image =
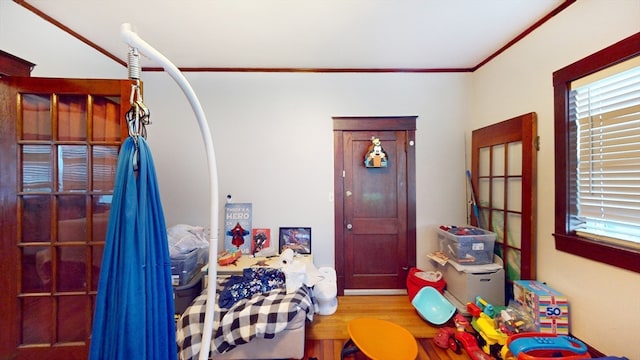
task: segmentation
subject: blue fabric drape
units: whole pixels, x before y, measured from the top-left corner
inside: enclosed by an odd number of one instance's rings
[[[98,287],[90,350],[90,360],[115,360],[124,359],[149,360],[176,359],[174,309],[170,262],[165,221],[153,162],[148,145],[142,136],[138,138],[137,155],[135,141],[130,137],[123,142],[118,160],[114,190]],[[134,170],[134,160],[137,156],[138,170]]]

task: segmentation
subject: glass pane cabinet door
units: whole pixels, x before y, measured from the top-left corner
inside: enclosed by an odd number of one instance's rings
[[[495,253],[503,260],[506,275],[505,292],[507,299],[512,298],[513,281],[523,279],[535,279],[535,235],[536,175],[537,130],[535,113],[530,113],[473,131],[472,138],[472,169],[474,188],[478,190],[477,199],[480,211],[480,219],[474,219],[474,224],[496,233]]]
[[[480,149],[480,163],[486,163],[490,166],[480,168],[478,175],[479,189],[478,199],[481,210],[481,219],[480,224],[496,234],[496,253],[503,260],[507,279],[512,281],[521,279],[521,230],[520,226],[522,215],[522,182],[521,165],[519,161],[511,162],[510,158],[520,159],[522,155],[521,140],[505,144],[491,145]]]
[[[16,234],[13,244],[2,244],[2,262],[6,262],[16,275],[12,282],[15,286],[9,302],[3,309],[16,314],[2,326],[2,337],[8,336],[17,347],[12,353],[19,358],[87,358],[93,310],[113,190],[117,157],[121,142],[126,133],[123,114],[128,108],[130,82],[118,80],[75,80],[70,82],[53,79],[29,78],[18,84],[12,84],[10,97],[15,99],[9,113],[14,117],[12,145],[16,158],[9,162],[13,180],[13,200],[5,205],[12,209],[14,229],[2,228],[3,233]],[[3,193],[9,192],[10,185],[3,182]],[[3,127],[10,125],[3,118]],[[0,88],[6,94],[7,88]]]

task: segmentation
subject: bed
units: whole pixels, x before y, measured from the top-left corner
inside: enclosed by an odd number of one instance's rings
[[[300,359],[304,357],[305,325],[313,320],[316,307],[312,289],[304,285],[288,295],[285,288],[277,288],[238,301],[228,308],[220,307],[219,301],[228,279],[220,279],[217,284],[215,311],[212,336],[210,358],[219,359],[258,359],[291,358]],[[206,288],[182,314],[177,323],[177,334],[178,358],[182,360],[197,360],[201,344],[207,294]]]

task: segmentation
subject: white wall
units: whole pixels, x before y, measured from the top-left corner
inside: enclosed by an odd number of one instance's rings
[[[600,1],[584,0],[575,3],[506,52],[474,73],[473,86],[473,129],[529,112],[536,112],[538,116],[538,130],[541,140],[541,147],[538,157],[538,235],[537,255],[538,279],[567,295],[570,303],[570,317],[572,333],[601,351],[612,355],[624,355],[635,360],[640,359],[640,348],[637,341],[640,330],[640,274],[605,265],[555,250],[552,234],[554,227],[554,175],[553,100],[552,72],[640,31],[640,1],[634,0]],[[593,26],[576,31],[575,27],[586,24]]]
[[[380,115],[418,115],[416,141],[419,262],[426,262],[424,256],[433,237],[433,225],[464,221],[464,125],[467,108],[458,104],[468,103],[469,74],[327,74],[292,73],[188,73],[187,77],[201,100],[212,130],[220,180],[220,195],[231,194],[235,202],[253,202],[253,226],[270,227],[276,240],[279,226],[312,226],[312,247],[316,265],[334,265],[334,203],[330,200],[333,193],[333,147],[332,116]],[[152,110],[153,125],[149,129],[149,141],[154,153],[168,223],[186,223],[207,224],[209,213],[206,160],[198,128],[182,95],[165,73],[143,74],[145,85],[145,102]]]
[[[50,77],[91,78],[127,78],[127,71],[122,66],[64,32],[10,0],[0,0],[0,49],[37,65],[32,72],[32,76]],[[104,31],[111,31],[116,36],[120,36],[120,29],[107,29]],[[126,45],[123,50],[125,55],[128,50]]]

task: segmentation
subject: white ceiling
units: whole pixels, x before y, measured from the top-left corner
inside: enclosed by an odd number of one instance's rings
[[[136,33],[180,68],[293,68],[316,69],[320,68],[411,69],[469,69],[475,67],[566,1],[563,0],[275,0],[25,0],[26,3],[108,53],[125,62],[128,48],[119,34],[122,23],[130,23]],[[143,67],[158,67],[151,60],[142,58]]]

